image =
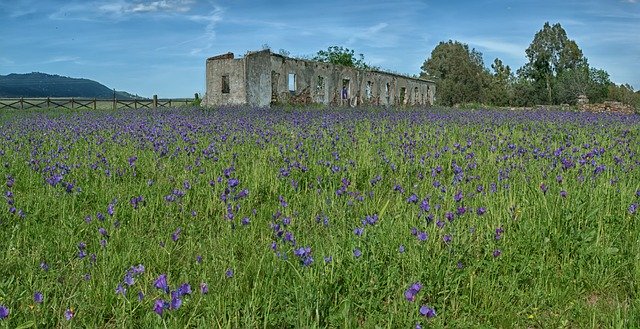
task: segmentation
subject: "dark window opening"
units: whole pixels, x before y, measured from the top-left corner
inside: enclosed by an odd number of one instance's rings
[[[230,91],[229,75],[223,75],[222,78],[222,87],[221,89],[222,93],[229,93]]]
[[[367,81],[367,86],[366,84],[365,92],[367,100],[370,100],[372,97],[372,89],[373,83],[371,81]]]
[[[400,104],[404,104],[405,100],[406,93],[406,89],[405,87],[401,87],[400,90],[399,100]]]
[[[317,79],[316,92],[319,94],[324,94],[325,86],[324,76],[318,76]]]

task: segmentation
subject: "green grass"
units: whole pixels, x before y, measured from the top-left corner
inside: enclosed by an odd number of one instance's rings
[[[628,208],[640,201],[639,117],[605,116],[571,113],[434,110],[291,109],[287,112],[231,108],[202,110],[186,109],[123,111],[14,111],[0,114],[0,178],[7,205],[0,208],[0,303],[11,311],[0,327],[191,327],[254,328],[319,327],[338,328],[361,327],[412,328],[419,322],[424,327],[572,328],[631,327],[640,322],[638,292],[640,253],[638,215]],[[193,293],[183,296],[179,309],[166,309],[161,316],[153,312],[155,300],[172,298],[153,285],[160,274],[166,274],[172,291],[189,282]],[[115,294],[129,268],[142,263],[146,269],[124,295]],[[294,251],[301,247],[311,247],[312,265],[304,266]],[[413,303],[405,299],[404,292],[416,281],[424,284]],[[429,319],[419,314],[421,304],[435,308],[437,316]],[[375,214],[380,218],[374,225],[362,225],[362,219]],[[412,228],[429,234],[425,242],[412,235]],[[461,206],[467,210],[449,222],[447,212],[456,213]],[[86,257],[78,258],[79,242],[86,243]],[[142,195],[145,200],[135,209],[129,200]],[[35,291],[44,293],[43,304],[33,302]],[[422,212],[420,202],[429,197],[429,212]],[[62,181],[53,185],[45,181],[60,173]],[[573,166],[563,170],[561,159],[571,159]],[[293,235],[296,245],[283,240],[287,231]],[[68,322],[63,315],[70,308],[76,316]],[[200,283],[208,284],[209,294],[200,294]],[[406,201],[413,193],[419,198],[416,204]],[[365,227],[361,237],[354,234],[355,227]],[[282,237],[277,237],[273,225],[282,227]],[[232,177],[240,181],[236,187],[228,187]],[[234,199],[245,188],[249,196]],[[108,214],[108,204],[114,204],[113,216]],[[108,238],[100,235],[99,227],[107,230]],[[175,243],[171,234],[182,229]],[[353,252],[357,247],[363,254],[357,258]],[[456,181],[457,165],[463,171]],[[504,230],[496,240],[496,228]],[[63,186],[72,183],[71,193]],[[459,191],[463,200],[453,198]],[[379,174],[380,182],[370,183]]]

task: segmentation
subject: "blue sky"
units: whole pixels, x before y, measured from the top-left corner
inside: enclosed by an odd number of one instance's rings
[[[520,1],[498,0],[450,1],[377,0],[359,1],[281,1],[117,0],[113,1],[93,0],[48,1],[43,0],[0,0],[0,74],[38,72],[93,79],[110,87],[149,97],[156,94],[162,97],[192,97],[195,92],[205,92],[205,61],[207,57],[231,51],[240,56],[249,50],[260,50],[265,43],[274,50],[285,49],[293,55],[309,56],[332,45],[344,46],[364,54],[367,62],[385,69],[406,74],[416,74],[439,41],[458,40],[482,52],[487,68],[496,56],[515,70],[526,62],[525,50],[546,21],[562,24],[570,38],[576,41],[592,67],[606,69],[614,83],[629,83],[637,90],[640,86],[640,0],[562,1]]]

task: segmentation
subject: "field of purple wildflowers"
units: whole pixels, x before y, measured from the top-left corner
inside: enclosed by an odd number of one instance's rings
[[[640,209],[640,117],[548,111],[513,112],[488,110],[276,109],[229,108],[212,110],[186,109],[122,111],[11,111],[0,113],[0,173],[2,198],[0,212],[0,327],[200,327],[251,328],[324,327],[337,328],[518,327],[543,328],[632,327],[640,322]]]

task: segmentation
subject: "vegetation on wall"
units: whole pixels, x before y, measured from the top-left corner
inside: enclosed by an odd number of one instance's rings
[[[316,53],[312,60],[316,61],[329,63],[351,67],[364,70],[374,70],[379,68],[370,65],[365,62],[364,55],[362,54],[355,55],[355,51],[351,49],[340,46],[330,46],[325,50],[321,50]]]

